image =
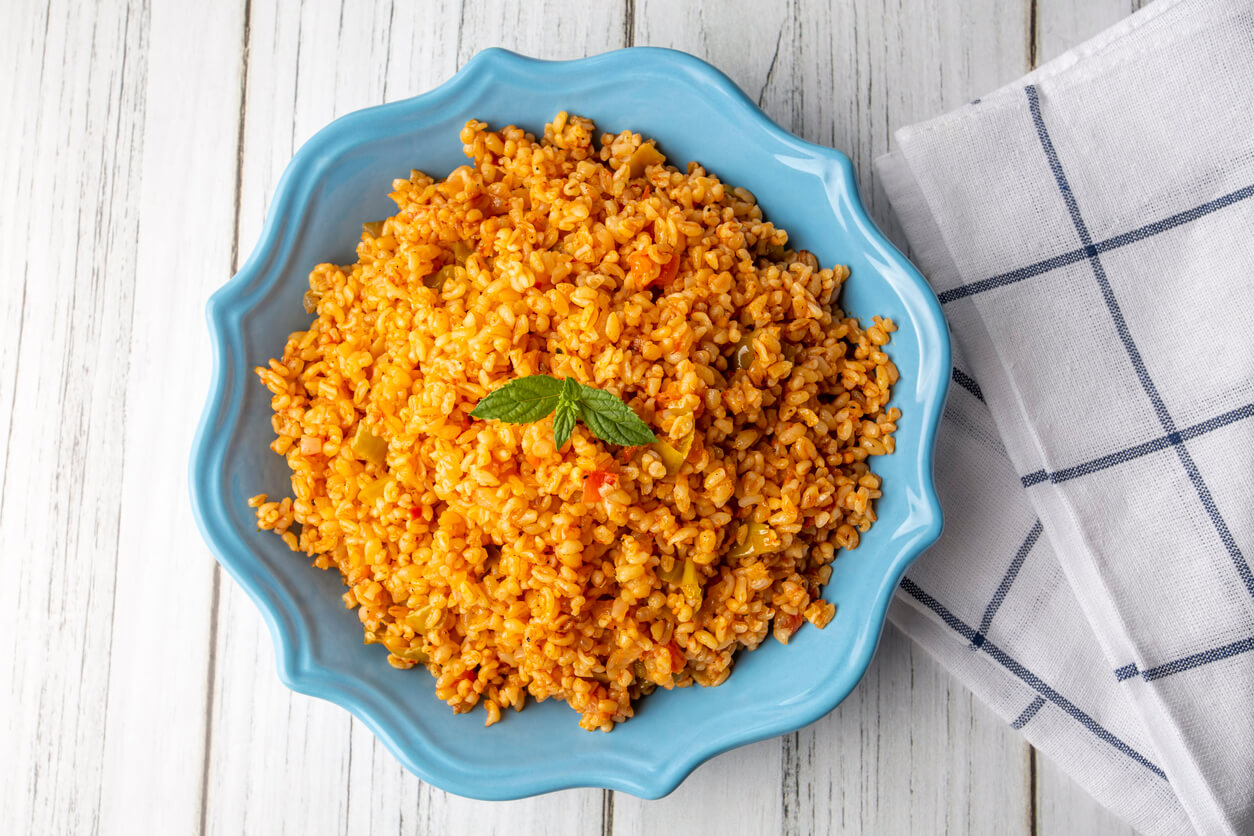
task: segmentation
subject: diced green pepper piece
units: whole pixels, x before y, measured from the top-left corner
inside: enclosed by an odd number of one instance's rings
[[[667,440],[659,438],[650,445],[657,453],[665,467],[668,475],[675,475],[681,469],[689,454],[694,440],[695,432],[695,426],[676,442],[672,443]]]
[[[629,174],[631,178],[637,178],[641,176],[648,166],[664,163],[667,158],[658,151],[654,142],[650,140],[639,147],[632,155],[629,161]]]
[[[744,540],[730,549],[727,554],[731,558],[753,557],[776,552],[780,550],[782,544],[778,534],[769,525],[754,522],[748,524]]]
[[[657,573],[658,577],[665,582],[673,584],[679,584],[682,578],[684,569],[684,562],[677,559],[673,563],[672,568],[668,571],[659,569]]]
[[[438,292],[442,289],[445,283],[449,280],[457,277],[458,271],[462,269],[456,265],[449,264],[442,267],[435,273],[429,275],[423,279],[423,283],[428,287]]]
[[[695,563],[690,557],[684,560],[683,573],[681,583],[681,589],[692,604],[694,610],[700,609],[702,601],[702,592],[701,579]]]
[[[747,369],[752,365],[755,355],[752,343],[755,332],[745,332],[736,344],[729,362],[729,370]]]
[[[430,661],[430,657],[428,653],[419,648],[410,648],[397,652],[394,651],[394,655],[405,660],[421,664],[424,664]]]
[[[440,618],[442,614],[440,610],[431,604],[427,604],[415,610],[405,618],[405,623],[416,632],[423,632],[433,628]]]
[[[388,446],[385,440],[373,434],[364,423],[359,423],[354,437],[351,444],[351,448],[354,454],[359,458],[381,466],[385,463]]]
[[[362,489],[358,495],[358,499],[363,502],[371,504],[382,498],[388,483],[393,480],[389,477],[384,477],[375,480]]]

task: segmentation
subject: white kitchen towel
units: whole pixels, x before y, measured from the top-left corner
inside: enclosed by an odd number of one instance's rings
[[[1146,833],[1254,833],[1254,0],[1161,0],[1021,80],[944,117],[896,132],[894,150],[875,167],[915,257],[937,292],[954,333],[955,369],[936,463],[947,531],[906,576],[891,618],[1101,801]]]

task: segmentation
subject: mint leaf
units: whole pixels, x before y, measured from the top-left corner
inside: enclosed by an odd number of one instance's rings
[[[554,438],[556,446],[559,451],[565,446],[573,430],[579,410],[578,406],[559,400],[554,417]]]
[[[533,375],[512,380],[483,398],[471,413],[472,417],[483,419],[495,419],[511,423],[529,423],[541,420],[556,409],[563,383],[550,375]]]
[[[559,394],[559,401],[563,402],[573,407],[577,407],[581,398],[581,384],[572,378],[566,376],[563,380]]]
[[[565,377],[559,392],[554,418],[554,435],[556,446],[559,451],[563,448],[569,439],[579,413],[580,390],[578,382],[572,378]]]
[[[645,422],[619,398],[609,392],[580,384],[580,417],[593,433],[602,440],[623,446],[643,445],[656,441],[656,437]]]

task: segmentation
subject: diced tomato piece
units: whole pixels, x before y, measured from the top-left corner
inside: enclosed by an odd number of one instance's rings
[[[678,274],[680,265],[680,253],[675,253],[667,264],[662,267],[657,280],[661,286],[666,286],[675,279]]]
[[[510,209],[510,203],[508,199],[495,194],[490,194],[485,213],[489,215],[499,215],[508,213]]]
[[[666,647],[670,654],[672,661],[671,668],[672,672],[680,671],[686,663],[686,658],[683,652],[673,639]]]
[[[656,274],[658,269],[657,265],[647,253],[642,250],[631,254],[627,259],[630,274],[640,287],[646,287]]]
[[[608,471],[597,470],[591,472],[586,478],[584,484],[583,503],[591,503],[602,500],[614,490],[618,483],[618,474]]]
[[[782,614],[776,618],[776,626],[774,632],[777,638],[785,643],[799,630],[805,620],[802,614]]]
[[[630,272],[642,289],[654,285],[665,286],[675,279],[679,271],[681,260],[680,253],[675,253],[665,265],[658,265],[645,251],[638,251],[627,258]]]

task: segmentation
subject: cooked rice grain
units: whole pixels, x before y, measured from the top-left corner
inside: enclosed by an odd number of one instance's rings
[[[848,268],[820,269],[813,254],[788,249],[786,232],[765,221],[752,193],[723,183],[695,163],[676,171],[634,132],[595,138],[591,121],[560,113],[539,140],[515,126],[494,132],[471,120],[460,135],[472,162],[439,181],[417,171],[393,184],[397,215],[365,227],[353,266],[320,265],[312,271],[306,304],[318,317],[257,374],[272,393],[274,444],[291,469],[292,499],[252,498],[259,524],[342,575],[369,642],[384,644],[398,669],[423,663],[436,678],[436,694],[459,713],[483,702],[491,725],[504,707],[522,708],[527,697],[565,699],[588,729],[608,729],[633,715],[633,699],[656,688],[722,683],[739,648],[754,648],[770,633],[785,643],[806,619],[822,628],[836,611],[819,597],[839,548],[853,549],[874,521],[880,482],[867,457],[892,452],[899,410],[886,406],[899,372],[884,351],[895,325],[877,316],[867,330],[834,306]],[[617,394],[675,450],[692,443],[677,473],[656,448],[615,448],[578,425],[564,450],[554,449],[551,417],[527,426],[476,420],[468,415],[481,398],[513,378],[540,373],[570,377]],[[584,480],[596,470],[618,474],[606,497],[584,501]]]

